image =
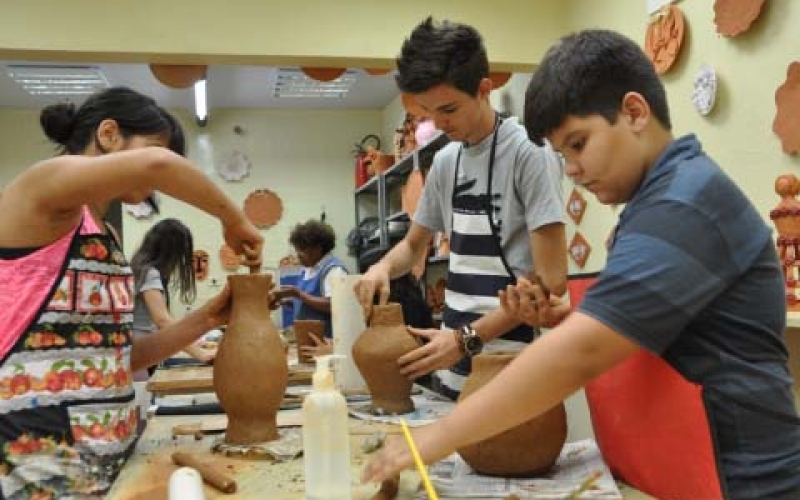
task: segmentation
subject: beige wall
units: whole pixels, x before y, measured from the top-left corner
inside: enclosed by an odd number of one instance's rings
[[[443,17],[474,24],[486,37],[494,68],[498,70],[527,70],[553,38],[563,31],[563,3],[555,1],[521,2],[517,0],[467,1],[461,0],[406,0],[402,2],[379,2],[367,0],[290,2],[243,0],[233,2],[218,0],[172,0],[167,8],[162,0],[139,0],[135,3],[101,2],[90,0],[26,0],[22,2],[0,2],[0,58],[20,58],[135,61],[144,62],[261,64],[271,65],[296,63],[358,67],[391,67],[401,41],[415,24],[427,16]]]

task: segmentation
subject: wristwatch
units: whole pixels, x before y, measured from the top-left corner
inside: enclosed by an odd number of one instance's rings
[[[483,347],[483,340],[471,326],[467,324],[462,326],[456,331],[460,346],[461,351],[468,357],[472,357],[480,353]]]

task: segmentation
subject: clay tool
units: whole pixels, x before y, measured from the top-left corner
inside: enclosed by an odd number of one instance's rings
[[[200,461],[188,453],[177,451],[172,454],[172,460],[176,465],[190,467],[197,470],[205,482],[224,493],[236,493],[237,485],[235,480],[220,472],[210,465]]]
[[[407,424],[404,419],[400,419],[400,423],[402,431],[413,457],[417,469],[420,475],[427,494],[430,500],[439,500],[436,492],[429,478],[426,467],[422,461]]]
[[[584,492],[593,487],[595,483],[602,475],[602,471],[594,471],[571,493],[563,500],[572,500],[576,499]]]

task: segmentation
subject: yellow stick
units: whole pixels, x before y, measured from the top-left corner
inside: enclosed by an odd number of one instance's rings
[[[417,469],[422,479],[425,489],[430,500],[439,500],[437,495],[428,476],[426,466],[422,461],[411,434],[407,425],[404,419],[401,419],[400,422],[403,434],[406,440],[413,457]]]

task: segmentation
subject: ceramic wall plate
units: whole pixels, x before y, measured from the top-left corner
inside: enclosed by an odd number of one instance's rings
[[[227,181],[238,181],[249,175],[251,165],[248,157],[240,151],[235,150],[230,153],[217,164],[216,169],[218,175]]]
[[[714,21],[717,27],[717,31],[724,36],[733,37],[746,32],[758,17],[766,0],[715,0],[714,7],[715,16]]]
[[[700,66],[693,83],[693,91],[691,99],[696,110],[702,115],[707,115],[714,108],[717,86],[717,79],[715,69],[707,64],[704,64]]]
[[[249,194],[245,200],[243,210],[250,221],[257,227],[262,229],[271,227],[281,219],[283,210],[282,200],[273,191],[266,189],[259,189]]]
[[[588,258],[591,251],[591,247],[587,240],[582,235],[580,232],[576,232],[571,241],[568,248],[568,252],[575,263],[579,268],[583,268]]]
[[[585,198],[575,186],[572,191],[567,203],[567,213],[576,225],[580,224],[581,221],[587,207],[587,203]]]
[[[777,112],[773,124],[773,131],[780,137],[784,152],[791,154],[797,154],[800,150],[800,61],[793,61],[788,67],[786,81],[777,89],[775,97]]]
[[[681,11],[675,4],[664,7],[647,27],[644,50],[653,63],[658,74],[664,74],[671,68],[678,57],[683,43],[685,31],[685,20]]]

